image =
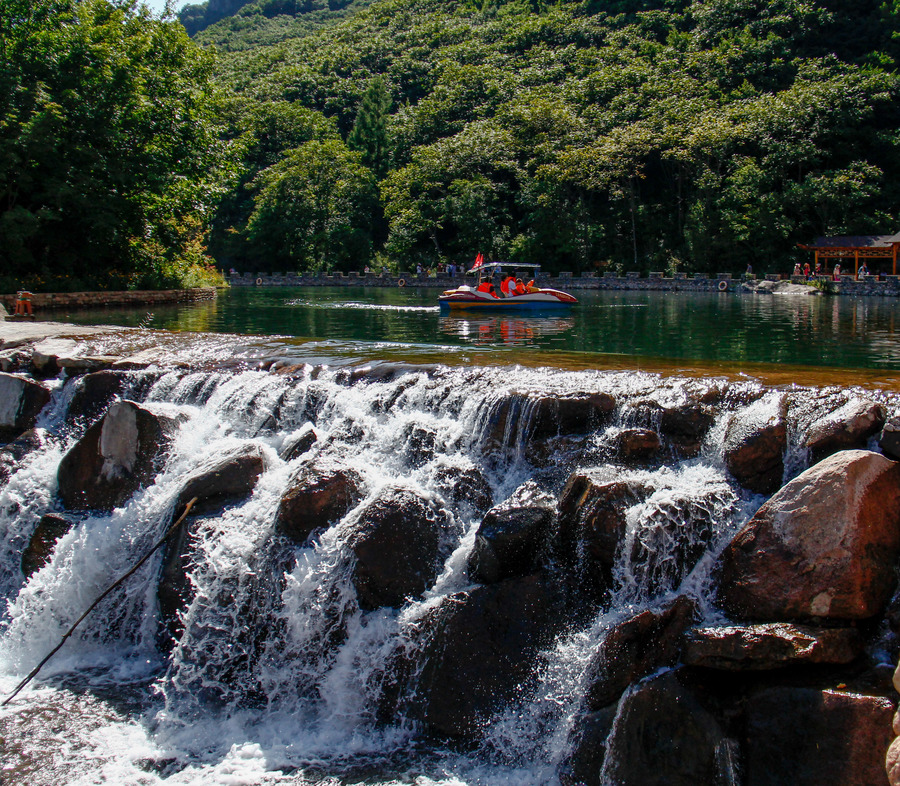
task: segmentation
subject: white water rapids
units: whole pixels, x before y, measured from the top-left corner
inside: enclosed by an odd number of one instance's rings
[[[210,459],[246,442],[262,446],[267,467],[251,496],[200,527],[200,555],[191,568],[192,601],[184,614],[184,633],[169,656],[157,650],[159,555],[98,607],[28,689],[0,712],[0,782],[14,784],[343,784],[555,784],[584,688],[587,664],[606,631],[617,621],[683,592],[695,597],[708,620],[717,615],[709,600],[710,571],[717,553],[763,500],[737,487],[724,468],[720,442],[725,420],[744,406],[776,406],[753,382],[731,384],[698,457],[642,468],[618,467],[607,448],[611,434],[635,422],[635,409],[619,404],[609,424],[580,440],[558,444],[539,462],[526,450],[529,406],[498,435],[491,432],[498,407],[513,394],[605,392],[620,402],[652,401],[666,406],[726,385],[721,381],[666,380],[637,372],[561,372],[519,369],[406,369],[385,379],[309,365],[292,376],[255,370],[132,372],[130,395],[152,410],[185,415],[163,469],[152,483],[110,514],[82,515],[56,546],[50,563],[25,581],[20,557],[42,515],[55,509],[56,467],[83,431],[65,418],[76,380],[57,381],[53,399],[38,423],[45,441],[0,488],[0,595],[5,602],[0,631],[0,689],[5,695],[57,642],[70,623],[161,536],[184,477]],[[483,470],[498,504],[528,479],[557,496],[571,471],[588,466],[610,478],[643,481],[654,492],[628,510],[626,539],[613,572],[614,591],[610,606],[564,631],[535,661],[535,685],[493,718],[474,749],[436,745],[409,719],[384,727],[375,718],[381,674],[392,653],[445,597],[472,585],[465,566],[481,517],[468,506],[447,501],[437,478],[447,466]],[[366,503],[388,484],[413,489],[446,513],[443,571],[428,591],[397,609],[361,610],[354,600],[339,524],[317,535],[310,545],[286,547],[274,532],[274,513],[300,457],[285,463],[278,449],[312,418],[318,440],[313,449],[338,456],[363,476]],[[800,442],[804,391],[797,391],[786,474],[795,475],[806,465]],[[852,393],[834,390],[816,394],[833,410]],[[697,552],[685,571],[684,551]]]

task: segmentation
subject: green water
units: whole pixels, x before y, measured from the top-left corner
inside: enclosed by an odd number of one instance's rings
[[[568,312],[545,316],[482,314],[458,316],[441,313],[436,304],[437,290],[410,288],[250,288],[225,290],[215,302],[151,309],[54,312],[51,318],[85,324],[114,324],[184,331],[284,336],[341,344],[362,355],[374,355],[387,348],[452,355],[468,349],[501,354],[500,361],[510,362],[545,353],[577,353],[589,362],[592,355],[652,359],[733,367],[751,363],[890,371],[900,369],[900,325],[894,325],[899,302],[893,299],[709,293],[619,292],[575,292],[580,301]]]

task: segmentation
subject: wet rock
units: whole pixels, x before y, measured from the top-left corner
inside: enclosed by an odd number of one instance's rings
[[[572,395],[540,397],[531,401],[531,418],[529,432],[530,439],[540,440],[562,435],[590,433],[606,421],[615,408],[617,402],[611,395],[604,393],[581,393]]]
[[[839,628],[827,629],[783,623],[772,623],[750,626],[733,626],[695,629],[686,634],[682,652],[682,660],[685,664],[730,671],[767,670],[804,663],[848,664],[862,654],[863,644],[859,631],[854,628]]]
[[[303,464],[294,475],[281,499],[275,521],[276,530],[297,543],[303,543],[314,530],[329,527],[342,518],[362,499],[362,479],[357,472],[342,464],[327,460],[318,459]]]
[[[787,448],[786,403],[783,397],[777,402],[762,402],[734,415],[729,422],[725,434],[723,446],[724,461],[729,471],[742,486],[758,494],[772,494],[780,487],[784,471],[784,454]]]
[[[585,784],[615,783],[648,786],[713,786],[735,782],[736,773],[731,770],[729,752],[738,746],[728,739],[716,718],[702,706],[696,697],[679,683],[675,673],[670,672],[646,682],[623,698],[616,723],[606,743],[606,762],[603,772],[606,780],[601,781],[598,773]],[[778,783],[795,783],[789,778]]]
[[[0,441],[5,442],[15,439],[25,431],[34,427],[38,414],[50,400],[51,394],[43,385],[21,377],[0,372]]]
[[[560,769],[560,783],[564,786],[602,786],[601,775],[606,752],[606,742],[613,728],[617,707],[615,705],[589,713],[578,718],[573,729],[569,758]]]
[[[805,688],[775,687],[754,695],[747,701],[747,733],[744,783],[748,786],[773,786],[788,783],[798,786],[872,786],[886,783],[885,758],[893,735],[891,725],[893,707],[889,699]]]
[[[900,416],[894,415],[886,420],[879,438],[879,446],[886,456],[894,460],[900,460]]]
[[[419,679],[414,713],[436,734],[454,737],[476,737],[491,715],[506,705],[533,674],[535,654],[550,642],[560,623],[559,602],[553,583],[541,576],[512,579],[449,596],[443,601],[424,654],[424,662]]]
[[[158,636],[158,643],[163,652],[169,652],[181,636],[184,629],[182,614],[193,599],[195,593],[189,577],[190,571],[197,562],[199,534],[201,530],[215,520],[216,516],[209,517],[194,515],[189,515],[168,539],[163,548],[162,564],[157,590],[157,597],[160,613],[160,628]]]
[[[43,516],[34,531],[28,545],[22,555],[21,566],[23,574],[27,578],[38,571],[50,561],[57,542],[74,526],[70,520],[60,514],[50,513]]]
[[[885,763],[889,786],[900,786],[900,737],[897,737],[891,744],[886,755],[886,761]]]
[[[872,401],[860,399],[852,399],[835,411],[812,425],[807,434],[804,445],[809,451],[813,462],[818,461],[840,450],[866,447],[868,438],[878,432],[885,423],[886,411],[882,405]]]
[[[19,467],[24,459],[31,453],[41,448],[44,443],[43,432],[35,429],[30,429],[11,442],[0,448],[0,484],[5,483],[9,478]]]
[[[590,710],[595,711],[615,702],[629,686],[661,667],[674,665],[678,659],[682,634],[693,622],[696,611],[695,603],[686,596],[682,596],[658,611],[647,610],[617,625],[610,630],[595,654],[588,669],[588,688],[586,694],[586,704]]]
[[[662,408],[659,421],[661,433],[667,438],[671,446],[683,456],[693,456],[698,454],[704,438],[714,420],[714,416],[709,406],[699,402],[691,401],[679,406]]]
[[[67,412],[67,420],[72,421],[82,420],[86,422],[91,422],[104,411],[113,400],[123,392],[125,385],[125,375],[121,372],[105,370],[85,375],[75,382],[76,386],[71,398]]]
[[[483,472],[475,466],[458,467],[444,464],[435,470],[435,484],[438,491],[453,505],[470,507],[474,512],[482,514],[490,508],[493,503],[493,491]]]
[[[47,338],[33,345],[31,362],[33,374],[40,377],[52,377],[57,375],[61,369],[58,359],[60,355],[71,356],[77,352],[78,344],[74,340],[62,338]]]
[[[402,446],[401,450],[407,464],[413,468],[419,468],[434,458],[437,444],[437,434],[433,429],[410,423],[404,430],[400,438]]]
[[[5,373],[22,372],[26,371],[30,363],[30,352],[21,347],[17,347],[0,352],[0,371]]]
[[[216,456],[194,471],[187,479],[176,497],[175,508],[175,515],[179,516],[190,500],[196,497],[197,501],[191,510],[191,514],[198,514],[218,509],[225,505],[245,498],[251,494],[259,478],[266,469],[265,457],[259,445],[251,443],[239,447],[222,455]]]
[[[564,561],[579,567],[588,580],[599,586],[606,586],[618,550],[625,536],[627,510],[651,494],[652,490],[642,483],[631,481],[611,481],[602,473],[588,471],[575,473],[569,477],[559,499],[559,523],[560,551]]]
[[[540,492],[534,484],[528,483],[521,487],[505,502],[488,511],[479,527],[474,545],[468,561],[469,576],[474,582],[493,583],[516,576],[524,576],[535,572],[539,566],[539,555],[550,534],[556,518],[555,499]]]
[[[307,452],[317,442],[318,438],[311,423],[306,423],[300,430],[286,438],[283,443],[279,452],[279,455],[284,461],[289,462]]]
[[[896,579],[894,565],[900,550],[900,465],[870,451],[841,451],[802,473],[771,498],[732,541],[722,555],[718,597],[724,608],[737,617],[763,620],[866,619],[882,611],[891,597]]]
[[[111,406],[104,417],[91,426],[62,459],[57,474],[59,498],[69,510],[110,510],[125,503],[139,488],[151,482],[161,468],[167,449],[180,421],[179,418],[154,413],[130,401],[119,401]]]
[[[615,436],[612,445],[617,454],[617,458],[625,463],[642,462],[653,459],[659,452],[661,448],[661,441],[658,433],[650,429],[632,428],[620,430]]]
[[[440,552],[441,521],[426,500],[408,489],[387,487],[366,504],[348,525],[346,541],[355,558],[352,577],[360,607],[367,610],[402,606],[408,598],[418,597],[433,584],[441,569]]]

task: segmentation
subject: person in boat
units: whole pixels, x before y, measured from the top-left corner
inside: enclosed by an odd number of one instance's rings
[[[515,295],[523,295],[527,293],[526,287],[524,283],[520,278],[516,278],[515,285]]]
[[[503,281],[501,285],[501,293],[506,297],[513,297],[516,293],[516,280],[514,276],[510,274]]]
[[[497,299],[498,295],[496,293],[494,285],[490,280],[485,280],[478,286],[476,291],[488,293]]]
[[[535,285],[534,279],[531,279],[525,286],[526,292],[529,293],[539,292],[540,288]]]

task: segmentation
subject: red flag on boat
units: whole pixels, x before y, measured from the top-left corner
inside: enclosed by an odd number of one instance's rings
[[[482,266],[484,261],[483,255],[482,253],[478,253],[474,264],[472,268],[473,270],[478,268]]]

